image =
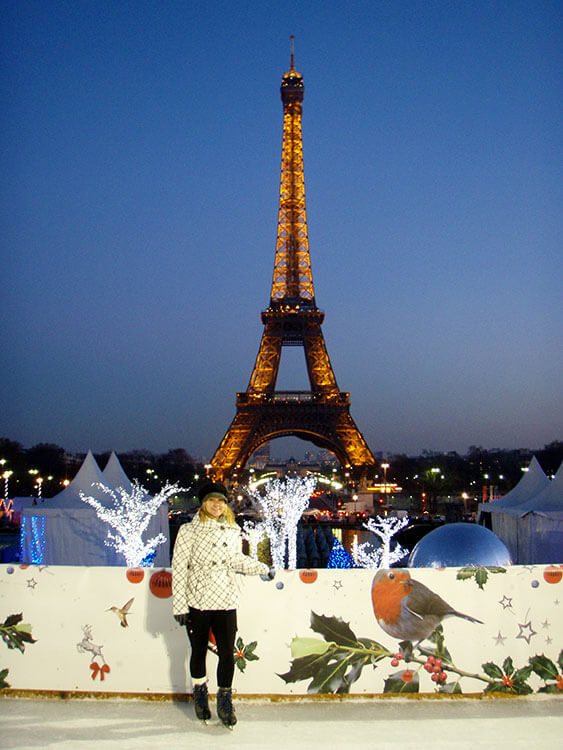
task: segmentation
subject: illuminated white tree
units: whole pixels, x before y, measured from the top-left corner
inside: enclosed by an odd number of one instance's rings
[[[375,520],[371,518],[363,526],[381,539],[381,545],[375,549],[369,541],[358,545],[356,536],[352,546],[352,555],[357,567],[368,568],[387,568],[408,554],[409,550],[405,549],[398,544],[391,550],[391,540],[394,535],[408,524],[409,520],[407,516],[402,518],[390,517],[383,518],[378,515]]]
[[[266,528],[264,523],[260,521],[259,522],[245,521],[242,528],[242,536],[249,544],[249,550],[250,556],[257,560],[258,558],[258,546],[266,534]]]
[[[313,477],[293,477],[271,480],[262,488],[263,492],[249,488],[249,494],[255,506],[260,511],[266,533],[270,541],[272,564],[275,569],[284,569],[286,548],[288,553],[288,568],[296,569],[297,526],[300,519],[309,504],[310,497],[316,486],[317,480]]]
[[[94,508],[98,517],[114,529],[115,533],[108,531],[105,543],[124,556],[127,566],[134,567],[140,566],[145,558],[153,553],[157,546],[165,542],[167,537],[161,533],[143,542],[143,535],[146,531],[151,519],[156,513],[161,505],[173,495],[182,490],[178,485],[167,484],[156,496],[150,496],[138,482],[134,481],[130,491],[120,487],[115,490],[102,484],[97,484],[101,491],[111,497],[111,506],[104,505],[99,500],[80,492],[80,499]]]

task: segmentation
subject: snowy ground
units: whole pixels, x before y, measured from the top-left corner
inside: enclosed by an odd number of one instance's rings
[[[235,700],[239,723],[231,732],[212,719],[206,726],[194,719],[192,703],[158,702],[113,699],[107,700],[0,699],[0,748],[24,750],[56,746],[61,749],[136,750],[160,748],[197,750],[271,748],[318,750],[375,748],[414,749],[445,747],[456,749],[501,748],[552,749],[560,745],[563,734],[563,695],[527,698],[479,700],[475,699],[439,700],[376,699],[367,701],[313,701],[271,702],[264,700]]]

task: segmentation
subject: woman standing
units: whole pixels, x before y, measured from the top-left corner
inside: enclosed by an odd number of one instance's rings
[[[195,710],[199,719],[206,720],[210,718],[206,672],[206,659],[210,628],[214,634],[218,655],[217,680],[217,711],[220,719],[227,726],[235,725],[237,720],[232,705],[232,683],[234,672],[234,645],[237,626],[236,610],[238,599],[237,584],[235,578],[236,572],[254,575],[270,573],[268,566],[243,554],[241,548],[241,536],[232,511],[228,506],[228,492],[221,483],[208,483],[197,493],[202,505],[191,522],[180,526],[174,547],[172,565],[173,609],[174,617],[181,625],[185,625],[191,646],[190,671],[193,686]]]

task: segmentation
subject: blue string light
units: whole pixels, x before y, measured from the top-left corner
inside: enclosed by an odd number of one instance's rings
[[[353,558],[346,550],[338,539],[335,538],[331,552],[327,564],[327,568],[351,568],[355,567]]]
[[[43,562],[45,550],[45,517],[30,517],[24,516],[21,522],[20,531],[20,560],[23,562],[30,562],[33,564],[40,564]],[[25,547],[25,543],[26,537],[29,538],[29,553],[30,560],[26,560]]]

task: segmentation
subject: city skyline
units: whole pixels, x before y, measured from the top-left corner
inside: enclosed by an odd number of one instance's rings
[[[373,452],[419,454],[424,450],[467,452],[470,445],[507,449],[540,447],[561,437],[560,174],[560,8],[557,3],[477,3],[470,7],[418,2],[356,4],[329,10],[321,3],[273,3],[279,14],[256,3],[163,4],[122,2],[90,9],[24,2],[9,9],[3,33],[5,127],[2,225],[6,244],[1,262],[5,326],[2,366],[4,377],[3,433],[26,446],[48,441],[76,451],[164,451],[181,446],[195,456],[212,456],[235,413],[235,393],[246,389],[262,333],[260,313],[267,305],[274,260],[282,128],[279,84],[289,65],[289,35],[295,34],[295,64],[305,83],[303,134],[309,241],[317,304],[327,314],[323,329],[338,386],[351,394],[351,414]],[[308,389],[303,351],[285,348],[277,389]]]

